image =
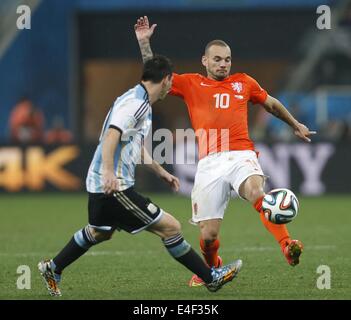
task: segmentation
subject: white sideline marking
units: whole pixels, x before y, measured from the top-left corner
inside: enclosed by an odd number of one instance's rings
[[[144,255],[148,255],[156,253],[154,250],[146,250],[140,249],[140,251],[135,250],[133,251],[128,250],[124,251],[94,251],[88,252],[84,255],[93,256],[120,256],[133,254]],[[48,257],[56,255],[58,253],[38,252],[16,253],[8,253],[0,252],[0,257]],[[279,250],[279,246],[273,246],[259,247],[261,246],[244,247],[236,246],[234,250],[241,251],[251,251],[255,252],[268,251],[274,251]],[[334,245],[315,245],[311,246],[305,246],[305,250],[319,251],[320,250],[331,250],[337,247]],[[221,249],[221,252],[233,252],[233,249],[229,249],[227,245],[227,248]]]

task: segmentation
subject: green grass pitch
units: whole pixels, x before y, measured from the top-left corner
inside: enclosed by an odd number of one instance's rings
[[[305,246],[300,265],[294,268],[287,264],[272,236],[264,229],[258,216],[249,204],[237,199],[232,200],[228,208],[222,225],[220,254],[225,262],[238,258],[243,259],[243,267],[238,277],[216,293],[210,293],[204,287],[190,288],[186,285],[192,273],[173,261],[158,238],[146,232],[132,236],[124,232],[116,232],[111,241],[103,243],[92,249],[75,263],[65,270],[61,287],[63,297],[54,299],[229,299],[351,299],[351,195],[343,196],[327,196],[320,198],[300,198],[301,209],[297,218],[288,225],[292,237],[302,240]],[[52,299],[47,293],[36,267],[39,259],[53,257],[66,243],[76,230],[87,224],[87,198],[85,194],[51,194],[31,195],[0,195],[0,263],[1,267],[0,280],[0,299]],[[199,230],[187,222],[190,217],[191,207],[189,199],[174,195],[150,194],[151,199],[160,206],[177,217],[182,224],[184,236],[199,253]],[[16,285],[19,275],[16,268],[21,265],[29,265],[31,272],[31,290],[19,290]],[[331,289],[318,290],[316,283],[319,276],[316,269],[321,265],[328,265],[331,271]]]

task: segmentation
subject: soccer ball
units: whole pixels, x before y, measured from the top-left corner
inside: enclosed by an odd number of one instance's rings
[[[293,192],[288,189],[280,188],[272,190],[264,196],[262,203],[262,208],[265,218],[269,221],[276,224],[285,224],[290,222],[297,216],[299,207],[299,203],[297,198]]]

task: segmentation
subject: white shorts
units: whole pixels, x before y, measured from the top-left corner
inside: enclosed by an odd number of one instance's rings
[[[200,221],[214,219],[223,219],[224,213],[230,198],[230,192],[234,189],[239,196],[239,190],[240,186],[249,176],[256,175],[264,176],[263,172],[258,162],[257,156],[255,152],[250,150],[242,151],[227,151],[208,155],[199,161],[194,184],[191,196],[192,200],[192,222],[196,223]]]

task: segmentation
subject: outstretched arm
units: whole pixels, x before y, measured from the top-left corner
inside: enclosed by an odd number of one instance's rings
[[[145,63],[149,58],[150,60],[153,56],[153,55],[150,44],[150,39],[157,25],[158,24],[153,24],[150,28],[148,18],[149,17],[145,16],[139,18],[134,26],[135,32],[139,45],[142,56],[143,62]]]
[[[263,104],[264,108],[270,113],[285,122],[293,128],[295,135],[307,142],[311,142],[310,136],[317,133],[315,131],[311,131],[304,125],[298,122],[289,112],[279,100],[273,97],[268,95],[266,100]]]

